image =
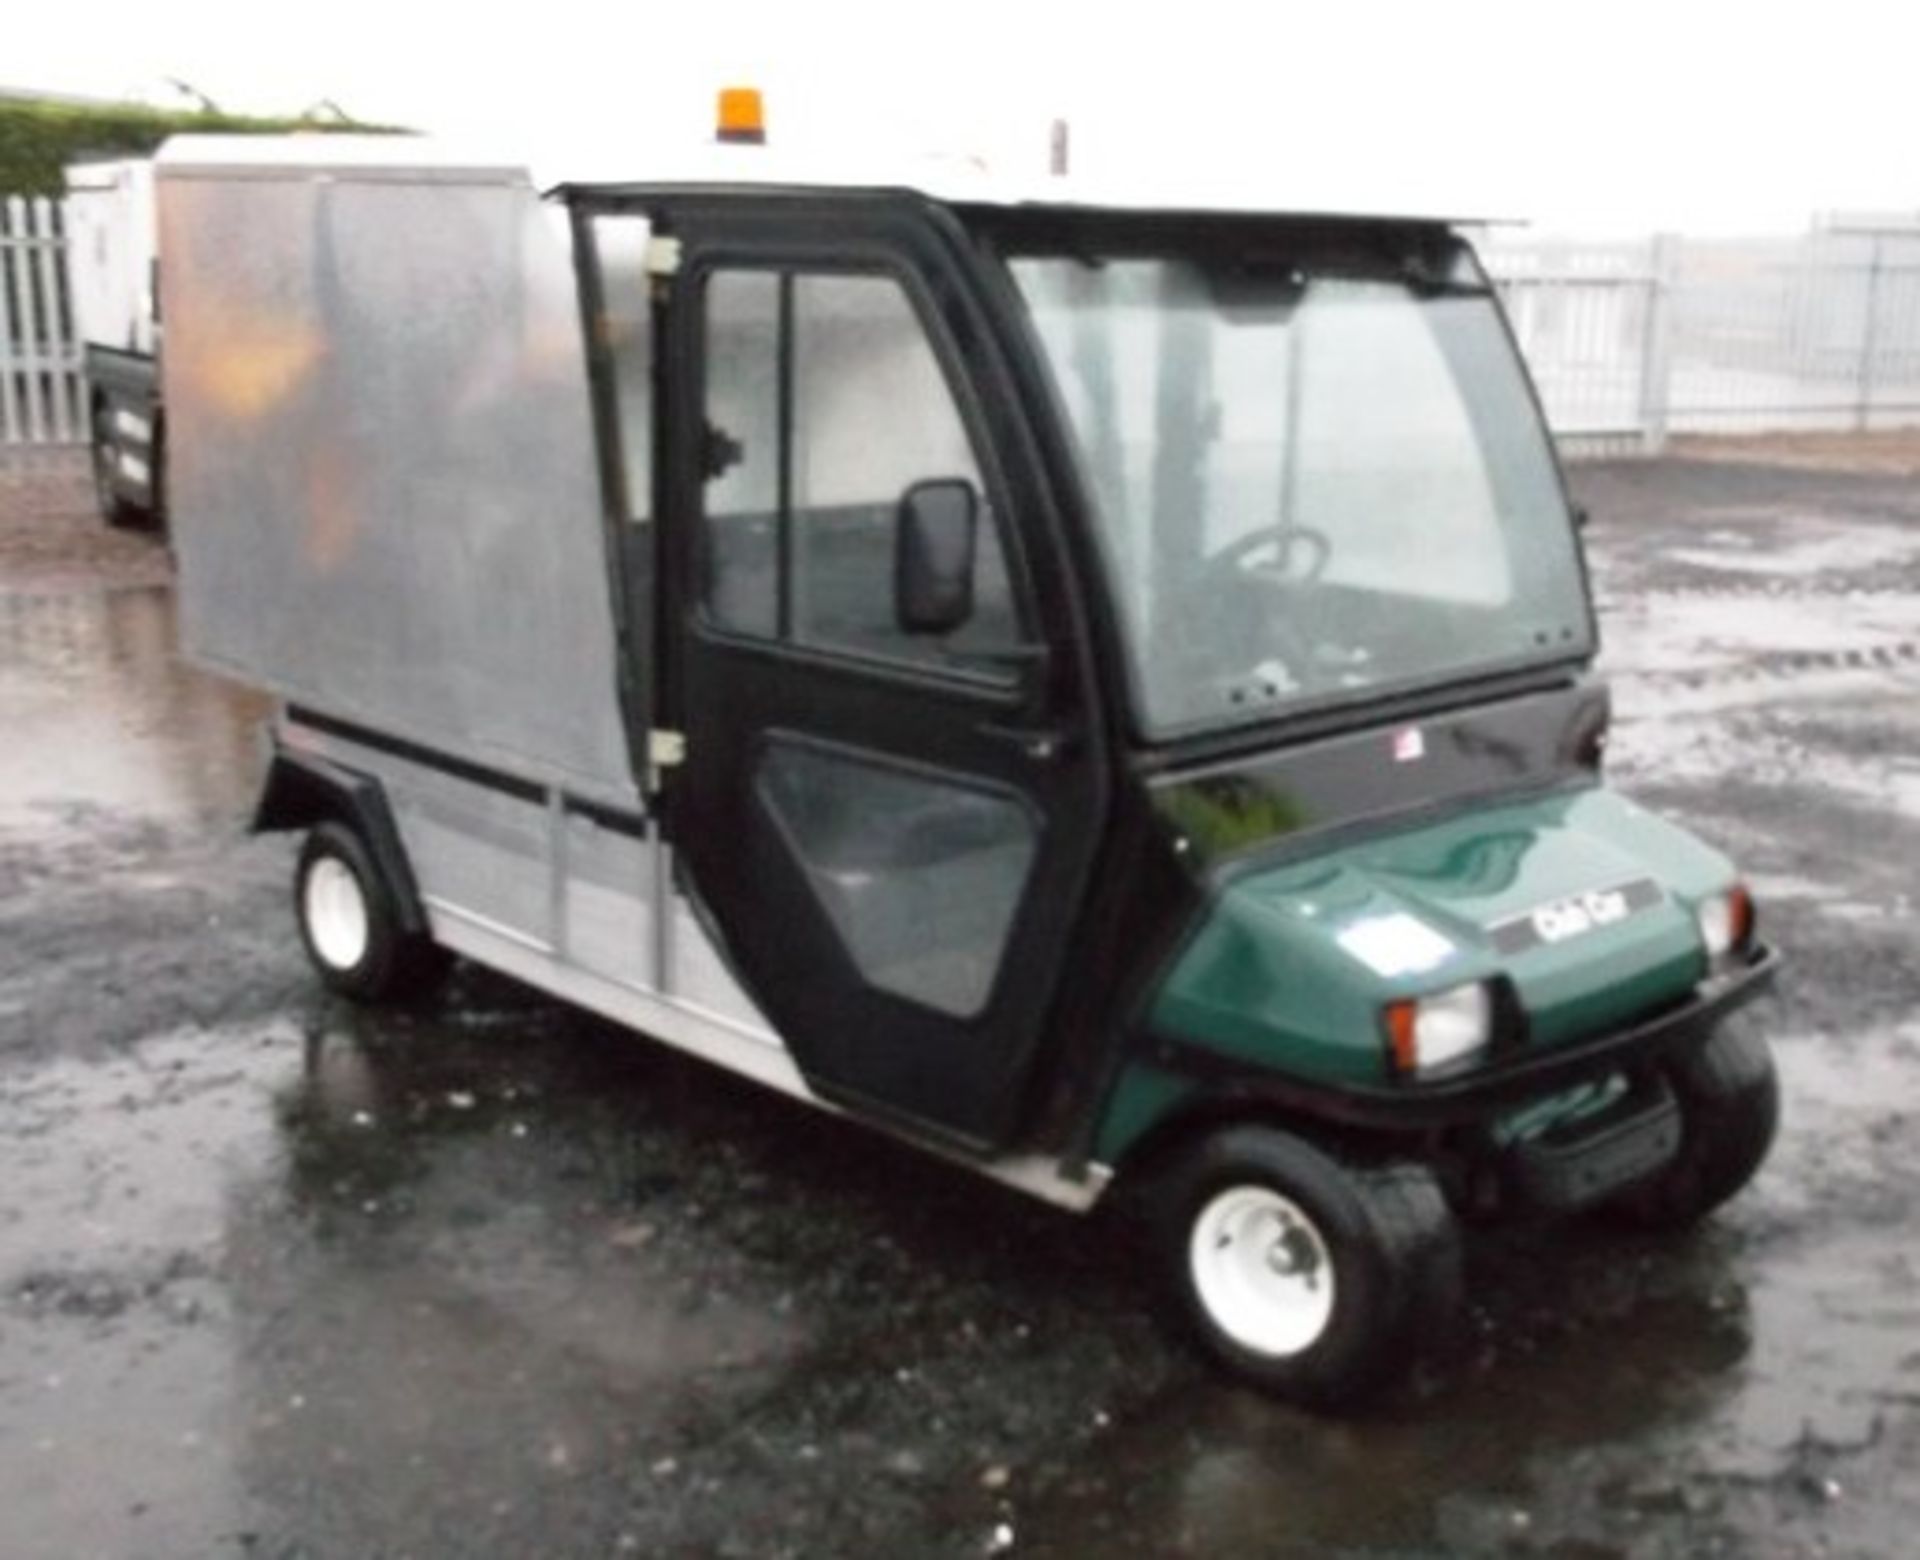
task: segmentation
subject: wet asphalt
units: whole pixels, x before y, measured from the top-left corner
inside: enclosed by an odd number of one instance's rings
[[[304,969],[286,900],[292,841],[246,837],[262,705],[179,663],[163,548],[91,521],[81,466],[46,458],[0,464],[0,1557],[76,1557],[1550,1555],[1569,1557],[1911,1555],[1920,1539],[1920,987],[1913,898],[1920,855],[1920,477],[1691,460],[1577,466],[1615,689],[1615,781],[1737,855],[1792,966],[1759,1017],[1776,1041],[1788,1102],[1781,1146],[1750,1192],[1692,1239],[1648,1240],[1589,1224],[1475,1237],[1470,1316],[1408,1388],[1359,1421],[1321,1422],[1221,1383],[1153,1325],[1130,1251],[1111,1221],[1062,1216],[468,969],[432,1005],[370,1016],[325,996]]]

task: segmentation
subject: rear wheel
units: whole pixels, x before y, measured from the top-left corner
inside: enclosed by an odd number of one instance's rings
[[[355,1000],[372,1003],[418,992],[442,975],[450,962],[445,952],[425,937],[404,931],[394,894],[357,832],[332,820],[314,827],[305,840],[296,866],[294,900],[302,939],[311,962],[327,986]]]
[[[1311,1145],[1277,1129],[1249,1126],[1229,1129],[1201,1141],[1163,1175],[1150,1201],[1150,1232],[1165,1288],[1176,1314],[1209,1355],[1238,1376],[1279,1397],[1324,1408],[1352,1402],[1391,1382],[1413,1359],[1423,1338],[1446,1330],[1458,1306],[1460,1288],[1458,1232],[1432,1177],[1413,1165],[1368,1170],[1342,1166]]]
[[[1680,1105],[1683,1126],[1680,1148],[1673,1162],[1653,1178],[1624,1194],[1609,1209],[1625,1222],[1653,1230],[1683,1229],[1694,1225],[1740,1192],[1757,1172],[1769,1152],[1777,1130],[1779,1111],[1778,1079],[1768,1043],[1761,1034],[1735,1025],[1718,1029],[1698,1052],[1669,1069],[1668,1077]]]

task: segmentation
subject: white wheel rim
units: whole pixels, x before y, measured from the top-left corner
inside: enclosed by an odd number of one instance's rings
[[[358,879],[346,864],[333,856],[322,856],[310,865],[303,888],[303,909],[309,935],[315,951],[328,966],[343,971],[355,967],[365,955],[369,939],[368,907]]]
[[[1295,1356],[1311,1347],[1327,1331],[1336,1303],[1335,1273],[1327,1243],[1314,1223],[1295,1202],[1267,1186],[1243,1185],[1226,1189],[1209,1200],[1192,1227],[1188,1259],[1196,1292],[1213,1324],[1242,1348],[1273,1357]]]

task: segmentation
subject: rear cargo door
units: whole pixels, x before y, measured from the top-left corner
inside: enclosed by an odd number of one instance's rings
[[[1015,1131],[1104,813],[1106,795],[1086,667],[1046,493],[959,249],[913,210],[812,209],[677,213],[668,220],[681,246],[664,313],[662,532],[660,725],[684,738],[684,757],[664,773],[669,828],[683,886],[709,920],[742,982],[779,1029],[815,1088],[992,1145]],[[964,481],[979,499],[971,616],[950,634],[905,632],[896,605],[896,532],[902,496],[918,483]]]

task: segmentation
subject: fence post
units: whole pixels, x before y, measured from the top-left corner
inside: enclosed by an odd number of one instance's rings
[[[0,199],[0,447],[18,438],[21,416],[16,383],[16,352],[17,326],[13,308],[14,244],[9,202]]]
[[[1664,450],[1667,441],[1671,396],[1671,349],[1673,292],[1677,281],[1679,240],[1675,234],[1656,234],[1649,243],[1645,304],[1643,315],[1638,417],[1643,452],[1656,455]]]
[[[1876,352],[1881,278],[1884,265],[1884,235],[1876,231],[1872,236],[1863,313],[1863,328],[1857,376],[1858,390],[1856,430],[1864,433],[1869,430],[1876,374]]]
[[[72,346],[71,315],[65,288],[65,256],[63,212],[59,201],[42,196],[33,206],[38,243],[36,256],[43,310],[43,352],[48,395],[48,439],[56,445],[72,442],[75,364]]]

